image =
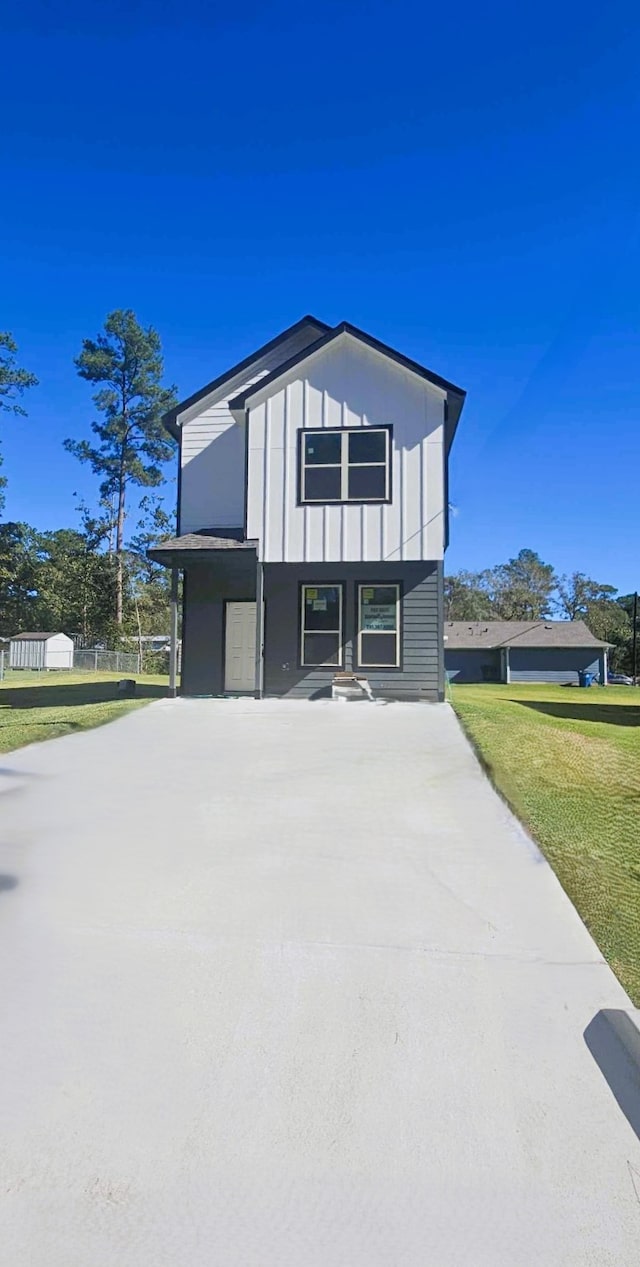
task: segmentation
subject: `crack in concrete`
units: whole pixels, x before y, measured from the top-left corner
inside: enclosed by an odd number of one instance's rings
[[[539,964],[550,967],[609,967],[602,957],[580,960],[550,959],[544,956],[529,955],[524,953],[475,950],[463,950],[425,945],[406,945],[390,943],[343,942],[334,941],[300,940],[274,942],[254,941],[248,938],[221,939],[184,930],[166,929],[135,929],[112,926],[108,927],[77,927],[75,933],[82,936],[124,937],[139,940],[171,942],[178,941],[196,948],[233,947],[240,944],[268,951],[277,951],[281,954],[284,949],[311,948],[345,951],[389,951],[445,958],[497,960],[518,963]]]

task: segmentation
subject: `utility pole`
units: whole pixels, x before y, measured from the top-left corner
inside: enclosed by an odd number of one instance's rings
[[[638,592],[634,592],[633,607],[633,622],[632,645],[632,672],[634,684],[637,685],[637,619],[638,597]]]

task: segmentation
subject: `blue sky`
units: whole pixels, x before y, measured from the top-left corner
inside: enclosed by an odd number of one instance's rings
[[[42,382],[28,398],[29,419],[2,422],[4,473],[9,480],[6,514],[46,528],[74,523],[74,491],[91,499],[95,481],[61,446],[65,436],[86,434],[92,415],[89,387],[75,376],[73,361],[83,337],[95,335],[110,308],[130,306],[162,335],[168,377],[184,396],[309,310],[330,323],[346,318],[467,388],[468,397],[453,455],[451,493],[456,509],[447,569],[486,567],[528,546],[563,571],[581,569],[626,591],[639,586],[637,473],[640,459],[639,253],[640,13],[634,3],[439,6],[360,0],[327,0],[321,5],[247,3],[226,12],[209,3],[113,2],[106,8],[68,3],[57,8],[27,2],[3,14],[3,194],[0,205],[3,257],[0,326],[15,332],[23,362]]]

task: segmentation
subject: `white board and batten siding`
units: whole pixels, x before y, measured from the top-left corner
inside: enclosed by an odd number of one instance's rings
[[[444,391],[345,333],[249,401],[247,538],[259,540],[259,555],[265,563],[439,560],[444,556],[445,514]],[[302,428],[389,426],[393,428],[391,503],[382,505],[298,505],[298,431]]]
[[[205,528],[240,528],[244,525],[245,502],[245,429],[229,412],[228,401],[319,338],[321,333],[316,326],[310,325],[298,330],[243,371],[178,416],[177,421],[181,428],[181,484],[179,533],[189,533]]]

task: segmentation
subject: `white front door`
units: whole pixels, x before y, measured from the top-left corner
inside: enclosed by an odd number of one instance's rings
[[[226,692],[246,692],[255,690],[256,676],[256,602],[226,602],[225,669],[225,681],[224,688]]]

